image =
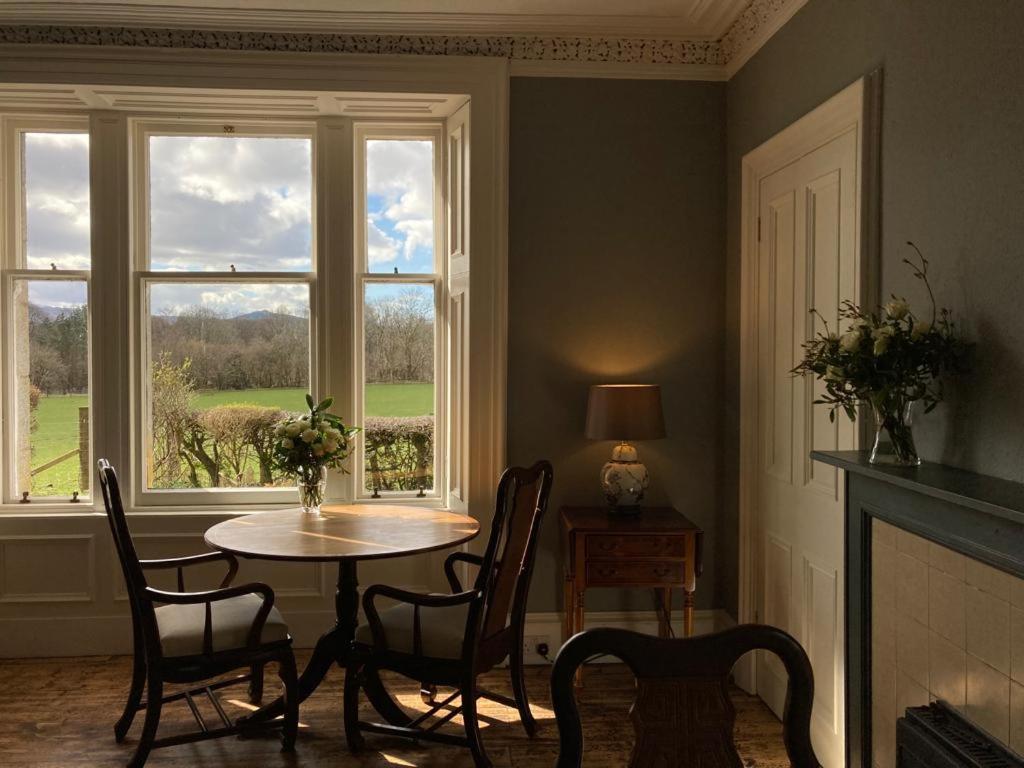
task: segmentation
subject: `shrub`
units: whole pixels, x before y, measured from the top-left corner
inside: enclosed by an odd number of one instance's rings
[[[254,459],[259,469],[259,485],[273,485],[271,457],[274,440],[274,426],[284,416],[284,412],[278,408],[240,404],[216,406],[201,412],[198,417],[198,423],[215,448],[221,472],[221,479],[235,485],[252,485],[255,478],[246,476]]]
[[[434,423],[433,416],[415,417],[368,417],[364,426],[364,444],[366,459],[366,490],[416,490],[433,487]]]

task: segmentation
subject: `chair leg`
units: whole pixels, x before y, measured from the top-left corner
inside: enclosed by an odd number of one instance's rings
[[[290,649],[280,658],[278,666],[279,675],[284,686],[284,699],[285,707],[284,722],[282,732],[282,752],[293,752],[297,736],[299,707],[298,680],[296,666],[293,654]],[[262,689],[262,680],[263,666],[259,665],[261,685]]]
[[[163,691],[163,683],[159,676],[150,671],[147,678],[147,701],[145,718],[138,745],[134,754],[128,764],[128,768],[142,768],[147,760],[155,739],[161,712]]]
[[[513,645],[510,654],[510,669],[513,694],[523,727],[530,738],[535,737],[537,730],[537,725],[530,709],[524,677],[524,671],[522,643],[520,642]]]
[[[343,714],[345,734],[349,750],[354,754],[362,750],[365,744],[359,725],[358,707],[359,703],[359,693],[363,671],[363,663],[351,653],[346,669],[343,697]]]
[[[462,714],[469,748],[473,758],[476,768],[492,768],[493,764],[487,755],[480,733],[477,709],[477,696],[475,679],[471,676],[465,683],[461,690],[462,708]]]
[[[250,703],[257,705],[261,703],[263,694],[264,682],[264,665],[262,664],[253,664],[250,669],[250,681],[248,690]]]
[[[134,658],[131,685],[124,711],[114,727],[115,739],[117,743],[123,742],[139,708],[146,681],[146,666],[145,661],[140,654],[136,653]]]
[[[433,705],[436,699],[437,689],[436,685],[428,683],[421,683],[420,690],[421,699],[423,703],[429,706]]]

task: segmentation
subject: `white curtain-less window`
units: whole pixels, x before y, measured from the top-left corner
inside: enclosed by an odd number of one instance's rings
[[[2,359],[4,440],[0,455],[4,458],[3,496],[5,502],[28,500],[59,503],[89,497],[91,469],[90,361],[90,210],[88,122],[78,119],[5,118],[3,122],[4,161],[4,202],[7,236],[0,264],[4,334]]]

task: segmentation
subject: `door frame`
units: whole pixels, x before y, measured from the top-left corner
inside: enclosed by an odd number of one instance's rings
[[[759,190],[762,180],[854,127],[858,135],[857,275],[862,303],[875,306],[880,297],[880,254],[881,220],[880,216],[882,69],[876,69],[853,83],[743,157],[741,176],[741,302],[740,333],[740,412],[738,506],[739,623],[756,622],[760,553],[757,544],[761,526],[752,486],[758,456],[756,433],[758,421],[756,364],[758,352],[756,323]],[[757,691],[755,654],[747,654],[737,664],[733,675],[738,686],[751,693]],[[867,444],[867,419],[861,419],[858,434],[859,445]]]

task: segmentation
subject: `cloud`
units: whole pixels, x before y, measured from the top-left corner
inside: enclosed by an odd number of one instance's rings
[[[179,315],[198,308],[212,311],[221,316],[232,317],[258,311],[283,312],[297,316],[309,316],[309,286],[302,283],[291,284],[194,283],[153,283],[150,288],[150,306],[152,315]]]
[[[150,138],[150,168],[151,262],[155,270],[228,271],[233,264],[239,271],[309,271],[312,267],[312,181],[310,140],[291,138],[160,136]]]
[[[49,269],[52,263],[62,269],[86,270],[90,268],[89,146],[88,133],[55,133],[31,132],[24,134],[26,239],[26,266],[33,269]]]
[[[392,264],[410,272],[434,272],[434,189],[433,142],[423,140],[368,140],[367,145],[367,173],[368,259],[371,271],[391,271],[388,267],[373,269],[397,261],[400,254],[405,264]],[[385,240],[389,248],[381,248]]]

